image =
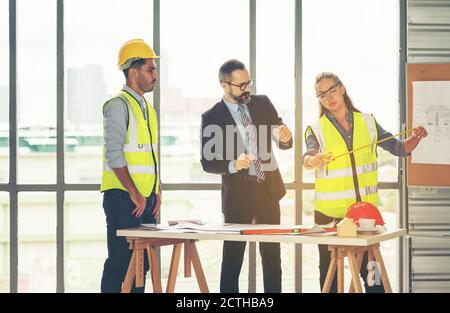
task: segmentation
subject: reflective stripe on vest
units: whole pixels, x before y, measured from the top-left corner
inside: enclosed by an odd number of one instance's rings
[[[351,176],[353,175],[351,166],[350,168],[331,170],[325,171],[318,171],[316,178],[340,178],[344,177]],[[372,164],[367,164],[359,166],[356,167],[356,171],[357,175],[370,172],[377,171],[377,163],[370,163]]]
[[[130,174],[155,174],[155,170],[154,167],[145,166],[137,165],[127,165],[128,170]],[[113,171],[109,166],[107,163],[103,163],[103,169],[107,171],[113,172]]]
[[[156,144],[150,145],[152,144],[125,144],[123,150],[125,152],[150,152],[151,154],[152,148],[154,152],[158,152],[158,145]]]
[[[355,180],[357,181],[361,200],[373,203],[374,205],[378,205],[378,195],[377,191],[378,179],[377,160],[375,148],[370,147],[354,152],[355,166],[356,177],[353,177],[353,172],[351,160],[349,155],[343,156],[329,163],[328,165],[316,170],[315,195],[315,210],[319,211],[328,216],[340,218],[345,216],[348,207],[356,201],[355,184]],[[318,121],[309,127],[320,145],[319,152],[332,152],[334,156],[348,152],[346,142],[338,130],[325,114]],[[377,134],[375,121],[371,115],[355,112],[353,112],[353,149],[376,142],[377,138]]]
[[[318,200],[336,200],[354,198],[356,197],[355,190],[345,190],[347,191],[337,192],[316,192],[315,195],[315,199]],[[373,186],[369,186],[367,187],[359,188],[360,195],[363,196],[368,196],[378,192],[377,187]]]
[[[155,186],[155,192],[159,192],[158,173],[157,169],[159,157],[158,154],[158,127],[156,113],[151,105],[146,100],[148,121],[145,120],[139,103],[131,95],[124,91],[121,91],[118,96],[126,103],[128,111],[128,124],[126,138],[123,151],[129,173],[138,190],[143,196],[148,197]],[[101,191],[112,189],[118,189],[127,190],[125,188],[107,163],[105,156],[105,151],[103,151],[103,171],[102,176]]]

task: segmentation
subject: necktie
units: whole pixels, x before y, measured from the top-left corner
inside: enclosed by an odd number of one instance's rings
[[[261,162],[258,151],[257,141],[257,137],[256,128],[252,124],[247,114],[246,114],[244,105],[239,104],[238,108],[241,115],[242,121],[247,133],[249,137],[249,152],[255,157],[254,164],[256,172],[257,179],[260,183],[265,180],[265,173],[262,169]]]

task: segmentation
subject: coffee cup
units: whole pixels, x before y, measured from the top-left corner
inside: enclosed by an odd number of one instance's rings
[[[359,219],[359,230],[365,231],[369,231],[374,229],[375,225],[375,219]]]

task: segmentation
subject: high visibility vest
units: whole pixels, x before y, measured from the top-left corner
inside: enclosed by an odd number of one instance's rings
[[[374,145],[336,159],[328,164],[316,170],[315,174],[316,178],[315,185],[315,210],[331,217],[342,218],[344,217],[349,206],[357,201],[356,193],[358,192],[362,201],[369,202],[377,206],[378,202],[378,175],[377,164],[376,145]],[[320,145],[320,152],[332,152],[334,156],[348,152],[346,142],[338,130],[325,114],[316,123],[308,127],[306,134],[308,136],[308,131],[312,131]],[[353,149],[374,143],[378,140],[376,125],[374,118],[369,114],[353,112]]]
[[[115,98],[119,97],[126,103],[128,114],[128,123],[126,139],[123,149],[124,155],[130,175],[139,192],[145,197],[149,196],[153,190],[158,193],[159,189],[158,166],[159,162],[158,149],[158,126],[156,113],[151,105],[146,100],[148,122],[146,121],[143,114],[138,101],[123,89]],[[112,189],[121,189],[127,191],[108,164],[105,155],[105,146],[103,149],[103,167],[101,187],[101,191]],[[110,100],[103,105],[104,109]]]

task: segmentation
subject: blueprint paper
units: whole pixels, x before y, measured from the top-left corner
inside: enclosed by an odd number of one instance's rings
[[[413,81],[413,127],[420,125],[424,126],[428,133],[428,137],[422,139],[416,148],[412,153],[412,163],[439,164],[450,164],[450,81]]]

